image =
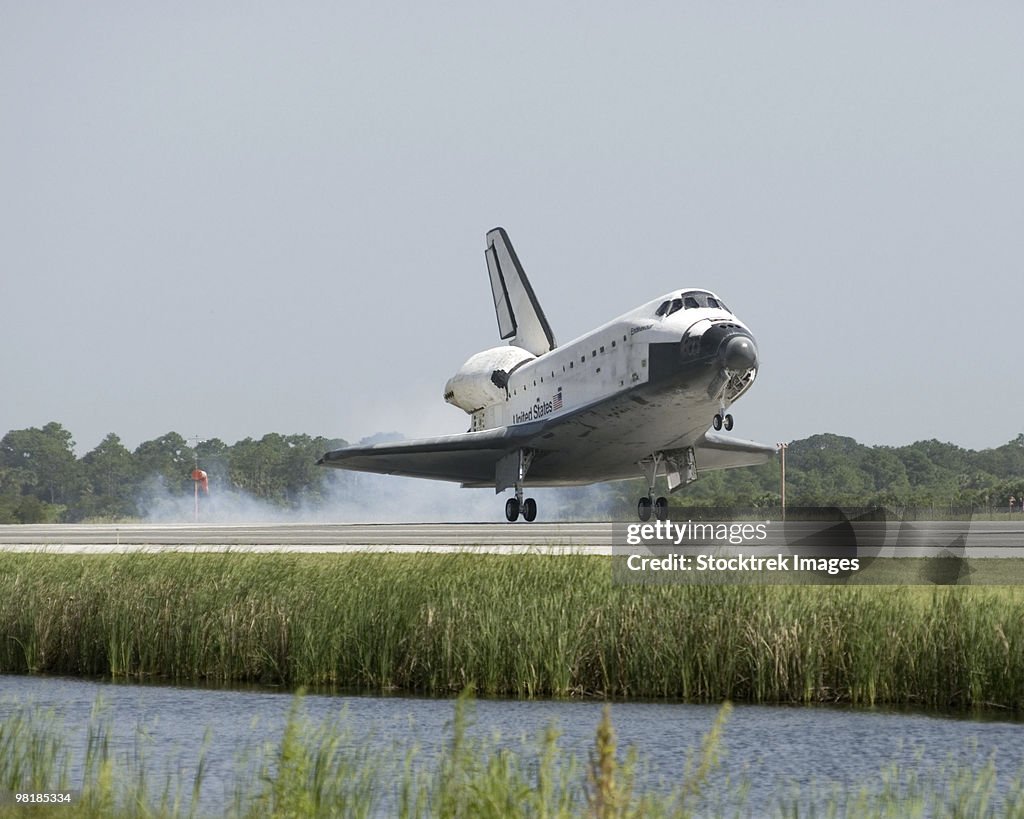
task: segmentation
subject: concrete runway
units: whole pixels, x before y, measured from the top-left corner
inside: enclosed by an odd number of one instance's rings
[[[188,551],[320,552],[391,551],[478,551],[508,553],[571,551],[596,554],[611,554],[612,526],[607,523],[540,523],[526,524],[490,523],[368,524],[308,524],[277,523],[273,524],[198,524],[46,525],[0,526],[0,550],[97,553],[181,550]]]
[[[512,554],[536,552],[548,554],[575,553],[612,555],[613,527],[622,542],[626,523],[518,523],[306,524],[234,524],[0,525],[0,551],[41,551],[51,553],[116,553],[178,551],[325,552],[440,552],[467,551]],[[874,554],[888,557],[897,538],[901,547],[900,556],[933,556],[949,549],[965,549],[961,557],[1024,557],[1024,522],[954,521],[890,524],[887,530],[874,529],[862,537],[859,523],[857,542],[882,548]],[[770,540],[745,547],[783,548],[794,539],[791,528],[783,538],[782,523],[774,522],[769,526]],[[722,551],[734,551],[744,547],[727,545]]]

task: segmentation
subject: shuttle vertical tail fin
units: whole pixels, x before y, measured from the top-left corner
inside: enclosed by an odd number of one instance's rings
[[[487,245],[485,253],[500,336],[512,345],[522,348],[537,356],[544,354],[557,346],[551,329],[506,232],[502,227],[496,227],[486,234]]]

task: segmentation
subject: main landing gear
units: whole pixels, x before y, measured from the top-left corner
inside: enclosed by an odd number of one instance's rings
[[[717,431],[724,429],[727,431],[732,431],[734,424],[733,417],[729,414],[722,415],[720,412],[713,417],[713,428]]]
[[[500,492],[513,487],[516,495],[506,501],[505,514],[507,521],[514,522],[521,516],[528,522],[535,521],[537,514],[537,502],[532,498],[523,498],[523,488],[526,475],[533,458],[533,451],[521,449],[509,453],[502,457],[496,466],[495,481],[495,490]]]
[[[662,496],[653,501],[655,483],[660,466],[665,459],[662,453],[655,453],[648,458],[643,459],[639,464],[646,480],[648,485],[648,494],[640,498],[637,505],[637,513],[640,521],[649,521],[653,512],[657,520],[666,520],[668,516],[668,499]]]
[[[668,516],[668,499],[662,496],[652,502],[651,496],[644,496],[639,499],[637,507],[638,518],[642,521],[646,521],[650,520],[653,510],[654,515],[657,520],[666,520]]]
[[[520,515],[528,522],[532,522],[536,519],[537,511],[537,506],[536,501],[532,498],[528,498],[522,499],[522,489],[517,487],[517,496],[507,500],[505,510],[506,519],[510,522],[516,521]]]

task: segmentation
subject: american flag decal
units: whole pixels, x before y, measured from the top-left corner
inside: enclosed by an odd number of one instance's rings
[[[557,411],[561,410],[563,405],[562,394],[561,388],[560,387],[554,396],[553,401],[553,411]]]

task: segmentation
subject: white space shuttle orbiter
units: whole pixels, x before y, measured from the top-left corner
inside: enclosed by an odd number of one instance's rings
[[[567,486],[645,476],[649,490],[636,506],[641,520],[667,517],[668,499],[654,496],[656,477],[665,474],[670,494],[696,479],[702,471],[760,464],[775,456],[776,447],[721,435],[734,427],[729,407],[754,384],[759,357],[751,332],[712,291],[683,288],[661,296],[560,347],[504,228],[488,231],[485,254],[500,336],[507,344],[476,353],[447,382],[444,398],[470,415],[469,432],[393,443],[348,447],[326,453],[318,463],[344,469],[454,481],[468,487],[494,487],[495,491],[516,490],[506,503],[506,519],[536,519],[536,501],[523,497],[525,486]]]

